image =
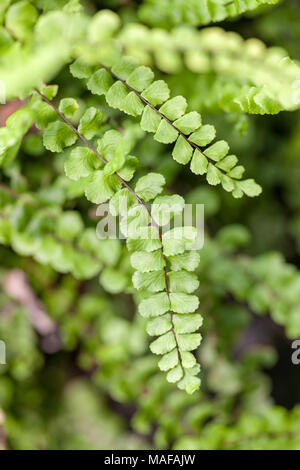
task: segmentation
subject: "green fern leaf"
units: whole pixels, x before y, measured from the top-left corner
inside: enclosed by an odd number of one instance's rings
[[[72,145],[76,142],[77,138],[76,133],[65,123],[60,121],[56,121],[50,124],[49,124],[45,131],[43,135],[43,142],[45,147],[52,152],[62,152],[64,148]]]

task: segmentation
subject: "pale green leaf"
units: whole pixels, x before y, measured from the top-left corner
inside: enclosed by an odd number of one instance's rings
[[[12,130],[17,135],[23,136],[29,129],[33,123],[34,118],[34,114],[31,109],[26,107],[22,107],[10,115],[6,120],[6,127]]]
[[[58,90],[58,85],[42,85],[40,88],[41,93],[50,101],[54,99],[57,94]]]
[[[32,255],[36,253],[36,249],[37,241],[35,243],[35,241],[29,234],[20,232],[12,231],[11,236],[10,242],[12,247],[14,251],[23,256],[27,256]]]
[[[85,112],[81,118],[79,124],[78,131],[86,137],[86,139],[91,139],[99,133],[100,125],[103,120],[104,116],[103,111],[94,107],[89,107]]]
[[[177,339],[180,350],[187,351],[191,351],[197,349],[200,344],[201,340],[201,335],[198,333],[191,333],[187,334],[179,334],[177,335]]]
[[[103,9],[92,16],[89,23],[88,32],[88,38],[90,42],[95,43],[107,40],[107,39],[111,38],[118,29],[120,25],[120,19],[118,15],[114,12],[107,9]]]
[[[160,196],[156,197],[152,204],[151,209],[151,214],[157,224],[162,225],[162,226],[170,222],[172,218],[176,215],[180,214],[183,210],[185,204],[184,200],[181,196],[177,195],[173,195],[169,196]]]
[[[40,130],[42,130],[46,128],[52,122],[57,120],[57,115],[53,108],[47,103],[43,102],[44,101],[39,101],[34,105],[34,109],[36,112],[36,123],[35,121],[36,127]]]
[[[146,329],[147,329],[147,333],[151,336],[157,336],[161,335],[165,333],[171,329],[172,325],[170,317],[170,314],[166,314],[158,317],[149,321],[148,321]]]
[[[118,141],[116,146],[115,151],[114,157],[123,155],[126,156],[128,155],[132,147],[133,143],[131,136],[128,134],[124,133],[120,139]]]
[[[83,177],[87,177],[96,169],[101,165],[101,160],[87,147],[83,147],[79,146],[75,147],[67,157],[64,166],[66,174],[69,178],[76,181]]]
[[[177,348],[176,350],[175,348],[174,350],[166,354],[159,360],[158,364],[159,368],[163,371],[167,371],[167,370],[171,369],[177,365],[179,361]]]
[[[168,332],[161,336],[151,343],[150,348],[151,351],[155,354],[165,354],[168,352],[172,351],[176,346],[175,340],[174,336],[172,332]]]
[[[159,271],[163,269],[165,265],[165,262],[161,250],[158,250],[153,252],[134,252],[131,256],[131,263],[133,268],[141,272]]]
[[[124,103],[126,98],[128,94],[128,90],[125,85],[121,82],[120,81],[116,81],[109,89],[107,93],[106,94],[106,100],[109,106],[110,106],[117,109],[124,110]]]
[[[181,365],[179,365],[169,371],[167,375],[167,381],[171,383],[175,383],[179,381],[182,378],[183,374],[182,368]]]
[[[226,156],[229,150],[229,146],[227,142],[223,140],[222,140],[215,143],[205,150],[204,153],[208,158],[213,160],[217,162]]]
[[[187,135],[193,132],[198,129],[201,125],[201,118],[200,114],[195,111],[193,111],[181,117],[174,122],[174,126],[176,127],[182,132]]]
[[[110,293],[115,294],[123,292],[126,287],[128,283],[128,278],[123,272],[118,269],[109,268],[105,268],[102,272],[100,276],[99,281],[106,291]]]
[[[164,252],[167,257],[183,253],[185,251],[192,248],[192,247],[197,235],[197,231],[195,227],[191,226],[187,226],[183,227],[176,227],[164,233],[162,237],[162,241],[164,250]]]
[[[187,103],[185,98],[181,96],[177,96],[173,98],[172,98],[162,105],[159,111],[172,121],[173,121],[181,117],[185,112],[187,107]]]
[[[72,258],[72,264],[71,271],[74,277],[79,280],[90,279],[97,275],[101,268],[101,264],[95,259],[88,255],[83,254],[78,252],[74,250]]]
[[[154,82],[148,87],[143,91],[142,96],[144,98],[151,104],[154,106],[156,106],[164,102],[169,98],[170,92],[169,88],[165,81],[161,80],[159,80]]]
[[[261,186],[256,183],[253,179],[248,179],[246,180],[245,180],[237,182],[238,188],[242,190],[247,196],[251,197],[255,197],[261,194],[262,190]]]
[[[192,147],[186,140],[183,136],[179,135],[179,136],[174,147],[172,154],[174,160],[181,164],[187,164],[190,160],[193,152],[193,148]]]
[[[224,227],[218,231],[216,238],[218,242],[225,248],[230,250],[234,250],[238,247],[243,247],[249,244],[251,237],[248,229],[242,225],[236,224],[231,224]]]
[[[200,256],[198,252],[194,250],[192,251],[188,251],[182,254],[171,256],[167,259],[170,261],[171,265],[171,270],[174,271],[179,271],[183,269],[187,270],[188,271],[194,271],[197,267],[200,261]]]
[[[119,171],[123,166],[125,162],[125,155],[119,154],[117,155],[115,155],[105,166],[103,172],[105,176],[111,175],[114,173]]]
[[[121,133],[116,130],[112,129],[108,131],[107,131],[102,138],[97,141],[97,149],[98,151],[101,155],[103,157],[108,161],[114,157],[116,151],[117,145],[121,138]]]
[[[90,78],[87,83],[87,87],[93,94],[102,95],[106,95],[106,94],[112,85],[113,83],[113,79],[110,73],[105,70],[102,68],[95,72]]]
[[[154,251],[162,247],[157,228],[153,226],[142,227],[142,233],[143,237],[137,238],[127,239],[127,247],[129,251],[145,251],[149,252]]]
[[[126,97],[124,101],[123,100],[122,108],[124,112],[128,114],[133,116],[137,116],[141,114],[142,113],[144,109],[144,105],[138,96],[132,90]]]
[[[64,98],[60,101],[59,108],[60,112],[66,117],[68,118],[72,118],[74,114],[75,114],[79,107],[78,103],[77,102],[74,98]]]
[[[123,235],[127,238],[142,239],[149,236],[149,225],[151,220],[148,212],[143,205],[137,204],[128,209],[127,213],[123,216],[120,222],[120,228]]]
[[[196,359],[194,355],[192,353],[188,352],[181,352],[181,354],[182,364],[184,368],[190,368],[195,366],[196,364]]]
[[[161,174],[155,173],[149,173],[145,176],[139,178],[135,187],[135,191],[145,202],[149,201],[153,199],[162,192],[165,182],[165,178]]]
[[[119,170],[118,174],[126,181],[130,181],[134,175],[139,163],[139,160],[135,157],[131,155],[130,155],[126,157],[125,162],[121,169]]]
[[[170,304],[168,296],[166,292],[161,292],[154,295],[142,301],[139,305],[139,312],[143,317],[147,318],[156,317],[162,315],[167,312],[170,308]]]
[[[221,183],[223,188],[228,192],[232,192],[234,190],[235,186],[235,185],[231,178],[223,174],[221,176]]]
[[[85,194],[88,200],[97,204],[103,203],[112,197],[117,190],[121,188],[121,183],[115,175],[109,176],[105,176],[102,170],[97,170],[87,177],[85,185]]]
[[[132,87],[134,89],[139,92],[141,92],[151,84],[154,78],[154,74],[150,68],[145,66],[140,66],[135,69],[129,76],[126,81],[127,81],[128,85]]]
[[[81,217],[78,212],[74,211],[66,211],[61,214],[58,218],[56,222],[56,232],[59,237],[69,241],[73,241],[76,236],[80,234],[84,227]]]
[[[72,145],[77,141],[77,136],[75,132],[65,123],[58,120],[54,122],[49,124],[43,135],[43,143],[45,147],[49,150],[53,152],[62,152],[64,148]]]
[[[203,320],[200,314],[179,314],[173,316],[174,325],[176,334],[177,333],[192,333],[198,330],[201,326],[203,322]]]
[[[228,155],[220,161],[218,162],[216,166],[221,169],[227,172],[231,170],[237,164],[238,160],[236,156],[234,155]]]
[[[208,165],[207,176],[206,178],[209,184],[214,185],[216,185],[220,183],[222,174],[221,173],[213,164],[209,163]]]
[[[199,282],[196,275],[190,272],[182,270],[183,271],[173,271],[168,273],[169,283],[170,292],[176,292],[191,293],[195,291],[199,286]]]
[[[190,167],[192,172],[198,175],[203,175],[207,172],[208,166],[208,161],[204,154],[202,153],[197,149],[195,149],[191,163]]]
[[[205,146],[209,144],[215,137],[216,133],[214,126],[210,125],[203,125],[200,129],[195,132],[194,132],[189,136],[189,140],[197,145],[201,146]]]
[[[14,132],[6,127],[1,127],[0,130],[0,155],[2,155],[11,147],[17,143],[17,138]]]
[[[235,166],[229,173],[229,176],[236,179],[241,179],[244,173],[245,169],[242,165],[237,165],[239,166]]]
[[[112,69],[111,69],[114,74],[123,80],[126,81],[129,76],[135,69],[135,65],[129,60],[126,59],[124,60],[119,61],[113,65]]]
[[[160,123],[161,119],[161,118],[157,112],[150,107],[149,106],[145,106],[142,117],[140,125],[143,130],[149,132],[156,132]]]
[[[22,41],[28,36],[33,26],[36,22],[38,18],[38,14],[37,9],[28,1],[24,0],[13,4],[14,5],[10,6],[6,14],[5,21],[5,25],[8,30],[18,39]]]
[[[93,67],[88,64],[84,63],[81,59],[76,59],[70,66],[70,71],[73,76],[74,77],[80,79],[88,78],[92,75],[93,71]]]
[[[137,201],[133,194],[126,188],[121,188],[118,192],[114,194],[110,200],[109,205],[110,212],[113,216],[124,215],[126,214],[130,207],[131,207],[137,203]]]
[[[191,394],[198,390],[200,387],[201,382],[199,378],[186,373],[183,379],[178,383],[178,387],[183,390],[184,390],[189,394]]]
[[[88,228],[83,231],[78,242],[78,246],[91,253],[98,259],[100,259],[104,262],[106,266],[115,266],[119,259],[121,252],[121,246],[119,240],[113,239],[99,239],[95,228]]]
[[[35,252],[34,257],[37,262],[44,264],[50,264],[51,259],[53,259],[57,256],[60,249],[61,244],[51,236],[47,235],[38,240],[38,246],[36,251]]]
[[[195,311],[198,307],[199,305],[199,300],[197,296],[189,294],[181,293],[170,293],[171,309],[176,313],[181,313],[179,314],[187,313],[191,313]]]
[[[243,192],[240,188],[236,187],[235,188],[232,193],[232,196],[235,198],[240,198],[242,197],[244,193]]]
[[[134,287],[139,290],[142,289],[146,289],[152,292],[158,292],[164,290],[166,286],[164,271],[162,269],[161,271],[157,271],[146,273],[136,271],[133,276],[132,279]]]
[[[160,123],[154,136],[154,139],[158,141],[159,142],[167,144],[173,142],[177,139],[178,135],[178,131],[172,127],[173,126],[166,121],[167,120],[161,119]]]

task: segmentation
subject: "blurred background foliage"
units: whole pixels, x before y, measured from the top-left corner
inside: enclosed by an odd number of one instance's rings
[[[201,311],[204,316],[203,342],[197,353],[203,367],[201,392],[188,396],[169,384],[158,370],[156,358],[149,353],[149,341],[145,332],[145,320],[135,313],[136,294],[131,283],[132,270],[123,242],[96,242],[94,253],[84,254],[95,257],[91,275],[64,265],[57,259],[51,263],[35,254],[30,235],[38,236],[42,224],[56,224],[65,210],[80,215],[79,229],[93,234],[98,220],[94,209],[63,174],[63,157],[44,151],[38,129],[29,126],[13,164],[3,170],[0,187],[0,254],[1,258],[0,337],[7,345],[7,365],[0,365],[0,448],[31,449],[300,449],[300,393],[299,368],[291,363],[291,341],[300,337],[300,117],[298,109],[269,116],[236,107],[227,87],[232,84],[240,89],[244,78],[223,74],[209,68],[198,72],[179,60],[167,39],[173,25],[189,24],[201,31],[204,23],[198,16],[163,18],[161,10],[167,2],[124,0],[81,1],[89,16],[106,7],[116,12],[122,20],[125,47],[139,55],[143,52],[138,42],[129,44],[126,34],[132,23],[150,26],[167,41],[153,54],[157,75],[161,74],[174,93],[184,94],[192,109],[200,111],[207,122],[215,124],[220,137],[227,140],[251,176],[263,187],[263,194],[257,199],[234,199],[220,188],[210,187],[169,157],[168,149],[143,133],[134,121],[108,108],[103,100],[88,94],[80,82],[73,79],[64,63],[69,51],[57,51],[57,37],[54,42],[55,54],[46,57],[51,66],[51,82],[59,85],[60,97],[75,96],[80,103],[101,105],[109,125],[129,129],[135,139],[135,155],[139,155],[141,174],[151,170],[160,172],[165,176],[169,190],[184,195],[188,203],[204,203],[206,236],[199,269]],[[268,46],[282,46],[295,59],[300,59],[300,8],[298,0],[285,0],[273,6],[269,5],[216,24],[226,31],[235,31],[245,39],[257,37]],[[31,35],[38,16],[56,9],[77,9],[78,1],[31,1],[35,14],[15,19],[12,7],[20,2],[3,0],[0,9],[1,28],[0,44],[4,51],[10,43],[32,75],[36,74],[34,56],[30,48]],[[0,108],[1,124],[21,103],[15,99]],[[62,229],[62,243],[71,242],[73,253],[77,251],[77,240]],[[28,226],[31,212],[41,218]],[[46,23],[40,32],[47,39]],[[7,224],[7,213],[11,216],[11,224]]]

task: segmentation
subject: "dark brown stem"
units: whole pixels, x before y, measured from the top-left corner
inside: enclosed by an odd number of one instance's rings
[[[53,103],[49,100],[38,90],[36,90],[37,92],[46,103],[50,105],[66,124],[70,126],[77,135],[88,147],[106,166],[107,162],[87,140],[81,134],[78,130],[59,110]],[[153,217],[150,211],[144,202],[126,182],[118,173],[114,173],[120,181],[124,187],[126,187],[147,212],[151,220],[153,225],[158,231],[159,237],[162,242],[162,234],[159,226]],[[172,324],[171,330],[174,337],[180,365],[184,375],[184,369],[182,364],[182,360],[180,352],[174,323],[173,313],[170,309],[171,324]],[[166,291],[169,301],[171,306],[170,295],[168,279],[166,265],[164,271],[166,287]],[[165,259],[165,254],[164,256],[163,245],[161,249],[164,261]]]

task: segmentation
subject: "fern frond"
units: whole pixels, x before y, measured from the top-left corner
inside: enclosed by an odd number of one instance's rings
[[[179,196],[174,197],[160,196],[165,183],[164,176],[152,172],[138,180],[133,190],[121,175],[128,163],[130,146],[119,132],[107,131],[102,138],[98,140],[98,148],[102,155],[89,143],[62,113],[42,93],[38,92],[43,101],[54,110],[62,119],[49,123],[44,132],[44,142],[46,147],[52,151],[72,145],[78,137],[87,146],[85,153],[82,147],[75,147],[70,154],[70,159],[80,157],[79,164],[72,167],[71,176],[69,160],[66,163],[67,172],[79,185],[84,186],[87,199],[95,203],[109,201],[115,214],[122,213],[121,227],[127,238],[127,245],[131,255],[131,263],[136,272],[133,278],[133,282],[137,289],[141,291],[142,300],[139,306],[140,314],[147,319],[147,331],[152,336],[158,336],[150,345],[152,353],[162,356],[158,366],[167,373],[167,381],[177,383],[178,387],[192,393],[199,388],[200,380],[197,376],[200,368],[191,352],[199,346],[202,337],[197,331],[202,322],[201,316],[194,313],[199,304],[198,298],[191,293],[198,287],[197,281],[190,272],[194,270],[199,262],[199,255],[190,248],[197,234],[193,226],[162,233],[161,226],[163,221],[160,216],[163,207],[177,203],[179,210],[183,210],[184,200]],[[64,123],[73,133],[74,139],[66,138],[65,130],[56,131]],[[109,279],[114,278],[114,272],[107,271],[101,276],[104,283]],[[154,212],[149,210],[144,201],[153,202]],[[94,154],[100,163],[92,161],[88,151]],[[126,201],[126,212],[121,201],[125,195]],[[152,284],[155,276],[156,287],[154,295]],[[187,279],[194,281],[186,287]],[[84,163],[85,156],[89,163]]]
[[[236,156],[228,155],[229,147],[226,141],[218,141],[212,144],[215,134],[215,128],[210,125],[202,125],[201,115],[195,111],[186,113],[187,103],[183,96],[179,96],[169,99],[169,88],[163,80],[154,81],[154,74],[150,68],[144,66],[136,67],[129,62],[122,61],[111,68],[104,66],[92,74],[87,83],[88,90],[97,95],[104,95],[109,105],[133,116],[138,116],[142,114],[141,123],[142,129],[149,132],[154,132],[154,139],[162,143],[168,144],[175,143],[172,154],[174,159],[181,164],[186,164],[190,162],[191,171],[198,175],[205,175],[209,184],[214,185],[221,184],[225,190],[232,193],[234,197],[240,197],[244,194],[253,197],[260,194],[261,188],[252,179],[241,180],[245,168],[238,164]]]

